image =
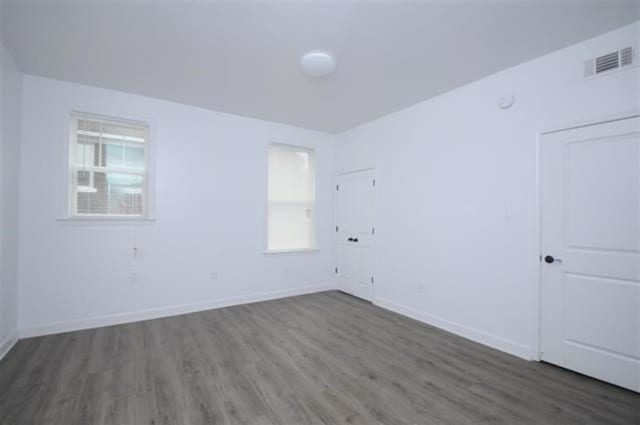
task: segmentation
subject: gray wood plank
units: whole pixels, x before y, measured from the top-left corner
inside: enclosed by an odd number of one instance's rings
[[[0,364],[0,425],[91,425],[134,425],[153,424],[190,425],[210,424],[257,425],[349,424],[376,425],[455,424],[640,425],[640,395],[584,376],[546,364],[525,361],[385,310],[335,291],[103,328],[21,340]]]

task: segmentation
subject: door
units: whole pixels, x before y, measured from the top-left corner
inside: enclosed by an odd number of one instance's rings
[[[337,191],[337,224],[336,229],[338,260],[337,271],[340,289],[355,296],[371,301],[373,297],[373,240],[375,231],[373,222],[374,196],[375,183],[373,170],[367,170],[340,175],[338,180]]]
[[[626,119],[547,134],[541,137],[541,251],[541,359],[635,391],[640,390],[640,117]]]

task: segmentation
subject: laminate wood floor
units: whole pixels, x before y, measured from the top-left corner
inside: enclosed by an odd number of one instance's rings
[[[0,424],[7,425],[107,425],[293,424],[446,425],[472,424],[549,425],[598,424],[640,425],[640,395],[549,365],[524,361],[393,313],[338,292],[325,292],[180,316],[22,340],[0,364]]]

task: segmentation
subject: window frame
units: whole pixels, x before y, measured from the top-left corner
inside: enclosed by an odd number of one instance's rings
[[[66,184],[64,213],[60,221],[97,222],[136,222],[155,221],[153,214],[154,210],[153,195],[153,162],[151,140],[153,136],[151,121],[124,117],[120,114],[103,114],[84,112],[73,110],[67,114],[67,135],[65,142],[66,161],[65,178]],[[75,160],[74,156],[77,140],[78,120],[83,119],[109,124],[137,126],[145,128],[144,161],[144,171],[138,172],[127,170],[121,170],[127,174],[137,174],[143,176],[142,201],[142,214],[137,215],[131,214],[86,214],[77,212],[77,200],[78,186],[75,182],[74,167]],[[113,170],[118,171],[117,167],[112,167]]]
[[[265,240],[265,247],[263,254],[267,255],[288,254],[311,254],[319,251],[317,233],[317,189],[318,167],[318,158],[316,147],[299,144],[295,144],[272,141],[267,143],[265,151],[266,163],[266,173],[265,214],[265,230],[264,234]],[[313,202],[312,207],[310,229],[312,242],[310,247],[303,248],[281,249],[270,249],[269,244],[269,209],[270,205],[269,194],[269,149],[273,146],[279,146],[292,149],[298,149],[308,151],[313,153],[314,162],[313,177]]]

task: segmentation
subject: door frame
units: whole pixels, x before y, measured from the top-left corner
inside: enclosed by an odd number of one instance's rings
[[[532,288],[533,292],[533,311],[530,360],[541,361],[542,328],[542,276],[541,269],[542,265],[541,256],[542,225],[541,221],[542,213],[542,196],[541,173],[542,166],[541,149],[542,138],[548,134],[608,123],[632,118],[640,117],[640,108],[635,108],[612,113],[604,114],[587,119],[583,119],[545,127],[537,131],[536,138],[535,192],[534,213],[534,244],[532,258],[534,263]]]
[[[338,215],[339,201],[337,191],[340,179],[343,176],[363,172],[370,172],[376,184],[375,186],[377,190],[377,181],[378,181],[376,169],[374,166],[370,166],[337,173],[334,186],[336,190],[334,190],[333,225],[334,230],[338,225]],[[371,304],[376,302],[376,263],[375,259],[376,251],[377,217],[376,211],[377,209],[377,202],[376,189],[373,192],[373,210],[372,225],[376,230],[376,234],[373,235],[371,243],[374,259],[371,272],[375,280],[371,283],[372,287],[372,291]],[[333,263],[334,267],[338,267],[338,254],[339,256],[338,241],[336,235],[336,231],[333,231],[334,235],[333,245],[334,249]],[[343,291],[339,286],[339,279],[336,273],[333,273],[334,279],[334,285],[339,291]]]

